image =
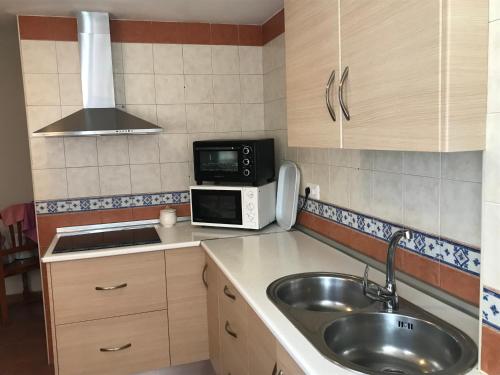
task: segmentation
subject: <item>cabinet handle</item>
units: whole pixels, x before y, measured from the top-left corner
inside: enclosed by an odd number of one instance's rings
[[[238,336],[236,332],[232,331],[232,330],[228,321],[226,321],[225,326],[225,331],[231,336],[235,338],[239,337]]]
[[[277,375],[277,363],[275,363],[275,364],[272,371],[272,375]]]
[[[281,369],[278,374],[279,375],[284,375],[284,373]]]
[[[103,287],[97,286],[96,288],[95,286],[95,290],[102,291],[107,291],[119,289],[127,287],[127,283],[123,283],[115,286]]]
[[[339,86],[339,100],[342,111],[347,121],[351,120],[350,119],[350,114],[348,109],[344,101],[343,92],[344,84],[348,76],[349,72],[349,68],[350,67],[346,66],[342,74]]]
[[[333,70],[328,80],[326,87],[325,93],[326,105],[330,115],[333,121],[336,121],[336,118],[334,110],[331,104],[330,95],[331,86],[335,79],[335,70]]]
[[[104,348],[100,348],[100,351],[103,352],[115,352],[130,348],[132,345],[133,344],[129,343],[119,347]]]
[[[202,272],[202,280],[205,287],[208,288],[208,284],[206,274],[207,274],[208,264],[205,264],[205,265]]]
[[[230,291],[226,284],[223,291],[226,296],[233,300],[236,300],[236,296],[230,292]]]

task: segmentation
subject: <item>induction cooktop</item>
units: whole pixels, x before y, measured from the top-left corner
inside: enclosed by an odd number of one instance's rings
[[[114,230],[100,231],[62,236],[58,240],[54,248],[53,254],[82,251],[104,249],[160,243],[162,241],[154,227],[141,227],[139,228],[127,228]]]

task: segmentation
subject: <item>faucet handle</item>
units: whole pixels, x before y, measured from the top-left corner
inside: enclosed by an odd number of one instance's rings
[[[369,265],[367,264],[365,268],[363,280],[363,291],[365,294],[368,287],[368,279],[369,269]]]

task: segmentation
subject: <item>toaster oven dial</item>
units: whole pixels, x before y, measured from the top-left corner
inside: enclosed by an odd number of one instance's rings
[[[244,160],[242,161],[245,166],[248,166],[250,164],[250,160],[248,158],[244,158],[246,159],[242,159]]]
[[[248,146],[244,146],[242,150],[243,154],[247,155],[251,152],[251,148]]]
[[[243,171],[243,175],[245,176],[249,176],[251,172],[250,171],[249,169],[244,169]]]

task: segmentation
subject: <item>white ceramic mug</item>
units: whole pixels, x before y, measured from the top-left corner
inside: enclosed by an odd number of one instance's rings
[[[160,211],[160,224],[164,227],[169,228],[175,225],[177,221],[176,209],[172,208],[166,208]]]

